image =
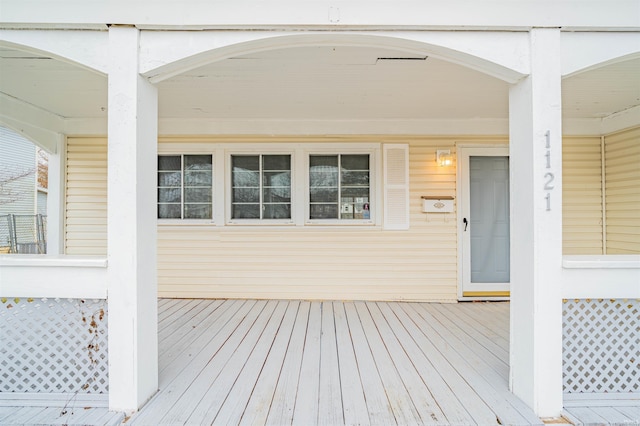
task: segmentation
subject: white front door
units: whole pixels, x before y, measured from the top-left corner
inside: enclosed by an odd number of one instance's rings
[[[475,297],[488,298],[509,296],[510,282],[510,267],[509,166],[508,147],[492,147],[459,147],[458,154],[460,196],[459,237],[461,248],[461,297]]]

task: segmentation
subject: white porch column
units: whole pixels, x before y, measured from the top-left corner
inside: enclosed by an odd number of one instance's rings
[[[111,410],[136,411],[158,390],[157,337],[156,182],[157,144],[157,89],[138,74],[139,31],[135,28],[112,26],[109,30],[110,67],[108,82],[108,257],[109,406]]]
[[[510,376],[512,391],[534,409],[537,415],[544,417],[559,417],[562,409],[562,173],[560,29],[532,29],[530,33],[531,74],[510,89],[510,160],[511,196],[511,318]]]
[[[65,164],[66,160],[64,135],[59,135],[56,147],[55,152],[48,152],[48,182],[47,205],[47,233],[46,237],[47,241],[47,254],[54,255],[64,254],[64,214],[65,174]]]

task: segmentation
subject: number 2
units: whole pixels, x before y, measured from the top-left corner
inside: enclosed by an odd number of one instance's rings
[[[544,186],[544,190],[552,190],[554,187],[553,183],[554,179],[555,178],[553,173],[547,172],[544,176],[547,181],[546,181]]]

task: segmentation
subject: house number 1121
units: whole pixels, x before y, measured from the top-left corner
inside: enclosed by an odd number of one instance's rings
[[[551,192],[554,188],[554,184],[553,184],[555,177],[552,172],[546,172],[544,175],[544,191],[547,191],[545,196],[546,204],[546,211],[551,211]],[[550,147],[551,149],[550,138],[550,131],[545,132],[546,146],[547,150],[545,155],[546,161],[546,169],[551,169],[551,154]]]

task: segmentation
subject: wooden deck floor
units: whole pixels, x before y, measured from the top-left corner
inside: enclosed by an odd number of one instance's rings
[[[289,424],[310,425],[373,424],[386,425],[432,424],[481,425],[502,424],[525,425],[542,423],[531,410],[508,390],[508,343],[509,309],[506,303],[485,303],[448,305],[408,303],[346,302],[161,300],[159,314],[160,366],[160,392],[126,423],[134,425],[268,424],[279,425]]]
[[[466,303],[447,305],[425,303],[192,300],[160,299],[159,306],[160,391],[138,414],[125,421],[124,425],[200,425],[204,424],[307,425],[323,424],[400,425],[418,424],[459,425],[525,425],[542,423],[525,404],[508,391],[509,303]],[[125,415],[104,408],[0,407],[0,424],[119,425]],[[640,406],[580,406],[575,404],[565,410],[565,416],[577,425],[640,424]]]

